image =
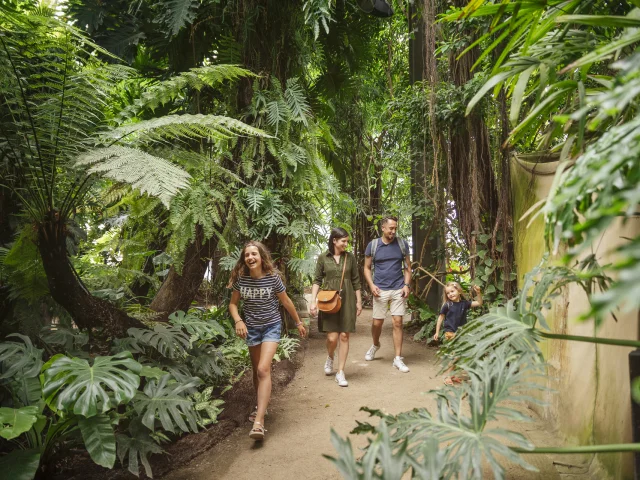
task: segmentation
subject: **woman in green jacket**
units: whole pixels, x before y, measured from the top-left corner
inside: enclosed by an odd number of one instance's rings
[[[335,379],[339,386],[346,387],[348,383],[345,377],[344,370],[349,349],[349,334],[355,332],[356,317],[362,312],[361,293],[361,286],[357,263],[354,255],[346,251],[349,240],[349,233],[340,227],[332,229],[328,242],[328,250],[318,257],[310,307],[311,316],[318,314],[318,330],[327,333],[327,347],[328,355],[324,368],[325,375],[331,375],[333,371],[334,353],[340,341],[338,370]],[[340,284],[346,261],[346,266],[341,294],[342,305],[339,311],[333,314],[318,311],[316,298],[321,286],[325,290],[340,290]]]

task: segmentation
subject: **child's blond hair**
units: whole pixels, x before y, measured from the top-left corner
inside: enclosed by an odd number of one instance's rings
[[[449,299],[448,299],[446,291],[448,287],[453,287],[457,290],[460,295],[460,298],[464,300],[466,297],[464,292],[461,286],[458,282],[452,281],[446,284],[443,290],[443,306],[449,303]]]

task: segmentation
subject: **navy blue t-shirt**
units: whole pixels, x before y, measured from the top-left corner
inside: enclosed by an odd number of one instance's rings
[[[444,326],[444,332],[451,332],[455,333],[457,329],[466,324],[468,310],[471,308],[472,301],[460,300],[462,301],[456,302],[447,301],[442,307],[440,313],[445,315]]]
[[[372,243],[378,240],[378,244],[375,253],[375,258],[371,258],[374,267],[373,272],[374,277],[373,279],[374,285],[378,287],[382,290],[398,290],[404,287],[404,275],[403,270],[404,258],[396,237],[391,243],[386,244],[380,239],[374,239],[367,245],[364,256],[371,257]],[[405,247],[407,252],[409,251],[408,246],[405,241]]]

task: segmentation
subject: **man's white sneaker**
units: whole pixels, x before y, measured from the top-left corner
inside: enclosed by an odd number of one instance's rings
[[[379,350],[380,346],[378,346],[372,345],[367,352],[365,356],[365,360],[368,361],[372,361],[375,357],[376,352]]]
[[[331,357],[327,357],[324,367],[324,371],[327,376],[332,374],[333,372],[333,360]]]
[[[395,358],[393,362],[393,366],[403,373],[407,373],[409,372],[409,368],[405,365],[403,361],[403,357],[395,357]]]
[[[343,371],[341,371],[336,374],[335,378],[336,384],[337,382],[339,386],[343,387],[347,387],[348,383],[345,377],[345,375]]]

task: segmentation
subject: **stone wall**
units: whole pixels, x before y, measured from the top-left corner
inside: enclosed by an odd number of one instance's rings
[[[536,409],[558,432],[569,445],[583,445],[631,442],[631,406],[628,360],[629,348],[554,340],[547,340],[540,345],[549,364],[547,386],[555,391],[544,394],[547,406]],[[551,187],[557,162],[534,164],[521,157],[513,160],[511,165],[514,208],[514,233],[518,278],[521,286],[524,275],[539,263],[545,251],[544,224],[541,215],[528,225],[530,219],[518,220],[536,202],[546,197]],[[594,321],[577,321],[588,305],[586,295],[578,286],[572,286],[556,299],[551,310],[545,314],[550,327],[556,333],[626,339],[638,339],[639,316],[637,311],[616,314],[617,321],[610,315],[597,330]],[[593,471],[598,463],[613,480],[633,478],[633,454],[607,454],[595,456],[584,456],[572,459],[574,464],[583,465]],[[615,259],[610,252],[626,240],[622,237],[632,237],[640,233],[640,222],[634,220],[624,225],[620,222],[610,227],[592,247],[588,253],[595,253],[601,264],[609,263]]]

